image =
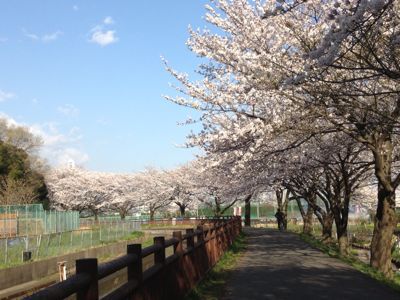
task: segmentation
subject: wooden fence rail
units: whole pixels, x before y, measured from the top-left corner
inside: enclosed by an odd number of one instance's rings
[[[203,225],[198,225],[196,230],[188,228],[184,234],[180,231],[175,231],[172,238],[167,240],[163,237],[155,237],[153,245],[142,249],[141,244],[127,245],[127,254],[109,262],[99,265],[96,258],[76,260],[76,274],[65,281],[56,284],[26,298],[34,300],[39,299],[64,299],[76,293],[76,300],[86,300],[99,299],[99,280],[104,278],[122,269],[127,268],[127,282],[101,299],[182,299],[215,264],[241,231],[241,217],[222,217],[218,219],[203,220]],[[150,255],[154,255],[154,265],[143,272],[142,259]],[[173,247],[173,254],[166,258],[166,251],[167,247]]]

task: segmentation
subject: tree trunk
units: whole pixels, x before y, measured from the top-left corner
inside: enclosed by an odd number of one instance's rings
[[[386,190],[380,185],[378,185],[378,203],[376,215],[372,242],[371,243],[371,258],[370,262],[371,266],[376,268],[387,276],[392,276],[391,251],[393,233],[397,223],[395,211],[395,192],[390,192]]]
[[[287,230],[287,223],[288,223],[287,219],[287,215],[289,199],[289,192],[287,189],[285,193],[285,191],[281,189],[278,189],[275,191],[277,200],[277,205],[281,213],[283,229],[286,230]],[[285,195],[285,199],[284,197]]]
[[[292,190],[291,192],[294,196],[296,201],[303,220],[303,233],[307,234],[311,234],[312,227],[309,224],[313,222],[309,220],[310,217],[312,221],[312,219],[313,211],[309,205],[308,204],[308,208],[307,212],[305,211],[300,199]]]
[[[185,216],[185,212],[186,206],[184,205],[179,205],[180,213],[181,217],[184,217]]]
[[[308,205],[307,210],[303,219],[303,233],[309,235],[311,235],[312,231],[313,219],[313,214],[314,212],[312,207],[310,206],[312,205]]]
[[[281,210],[282,214],[283,221],[283,226],[284,230],[287,230],[288,218],[287,220],[288,212],[289,196],[289,192],[287,189],[285,196],[285,200],[283,201]]]
[[[125,220],[126,216],[126,212],[125,211],[121,211],[119,212],[121,220]]]
[[[332,229],[334,218],[333,219],[333,215],[331,212],[327,212],[325,216],[323,216],[322,225],[322,235],[323,241],[327,241],[327,242],[332,240]]]
[[[150,221],[154,221],[154,217],[155,211],[152,209],[150,209]]]
[[[348,239],[347,226],[341,228],[341,226],[337,227],[337,236],[339,251],[340,254],[345,256],[349,255],[349,243]]]
[[[397,224],[397,220],[395,212],[395,190],[396,186],[392,183],[391,173],[392,165],[392,157],[393,147],[391,139],[387,136],[384,136],[377,140],[376,150],[374,152],[375,174],[378,180],[378,202],[374,225],[374,230],[371,245],[371,258],[370,262],[371,266],[376,268],[386,276],[392,277],[391,251],[393,232]]]
[[[348,205],[344,204],[345,205],[340,205],[340,199],[333,199],[332,211],[334,216],[336,228],[338,245],[340,254],[345,256],[349,255],[349,245],[347,228],[348,226]],[[337,197],[340,197],[338,193],[337,192]],[[343,206],[341,210],[339,206]]]
[[[221,215],[221,207],[218,201],[215,201],[216,204],[215,207],[214,213],[216,217],[220,217]]]
[[[251,226],[251,200],[251,195],[250,195],[245,198],[245,218],[244,225],[247,227]]]

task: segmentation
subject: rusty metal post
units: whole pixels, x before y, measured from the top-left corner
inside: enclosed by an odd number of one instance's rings
[[[80,259],[76,261],[76,274],[78,275],[82,274],[86,274],[90,276],[90,284],[86,288],[81,290],[77,292],[77,300],[94,300],[99,299],[98,288],[98,263],[96,258],[91,258],[87,259]]]
[[[178,253],[179,254],[183,253],[183,249],[182,236],[182,232],[180,231],[174,231],[173,233],[173,237],[179,240],[178,244],[174,245],[174,253]]]
[[[160,245],[161,247],[161,249],[154,253],[154,262],[155,264],[159,263],[164,264],[165,262],[165,239],[162,235],[161,237],[154,237],[153,242],[154,240],[154,245]]]
[[[142,245],[140,244],[131,244],[127,246],[127,253],[128,255],[133,254],[131,255],[136,255],[137,259],[134,263],[132,263],[127,267],[128,273],[128,281],[135,279],[140,283],[141,282],[143,278],[142,255]]]
[[[187,238],[187,246],[188,250],[190,248],[194,248],[194,236],[191,236]],[[186,229],[186,234],[188,235],[192,235],[194,232],[195,231],[191,228],[192,229]]]

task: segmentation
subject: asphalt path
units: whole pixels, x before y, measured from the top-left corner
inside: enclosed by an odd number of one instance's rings
[[[247,299],[251,300],[264,299],[354,299],[371,300],[375,299],[384,300],[400,300],[400,293],[372,279],[337,259],[332,258],[318,250],[311,247],[300,239],[298,235],[271,229],[264,229],[250,228],[245,230],[247,237],[247,248],[240,258],[233,274],[227,284],[224,300],[235,299]]]

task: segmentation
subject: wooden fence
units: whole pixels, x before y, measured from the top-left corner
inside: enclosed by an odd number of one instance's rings
[[[185,234],[180,231],[175,231],[172,238],[167,240],[163,237],[155,237],[153,245],[142,249],[141,244],[127,245],[127,254],[109,262],[99,265],[96,258],[76,260],[76,274],[68,279],[32,295],[25,299],[63,299],[75,294],[77,300],[86,300],[99,299],[99,280],[104,278],[122,269],[127,268],[127,282],[101,299],[182,299],[204,276],[216,263],[241,231],[241,217],[224,217],[219,219],[203,220],[203,225],[198,225],[196,230],[187,228]],[[143,272],[142,260],[149,255],[154,255],[154,265]],[[173,255],[166,257],[166,251],[167,247],[173,247]]]

